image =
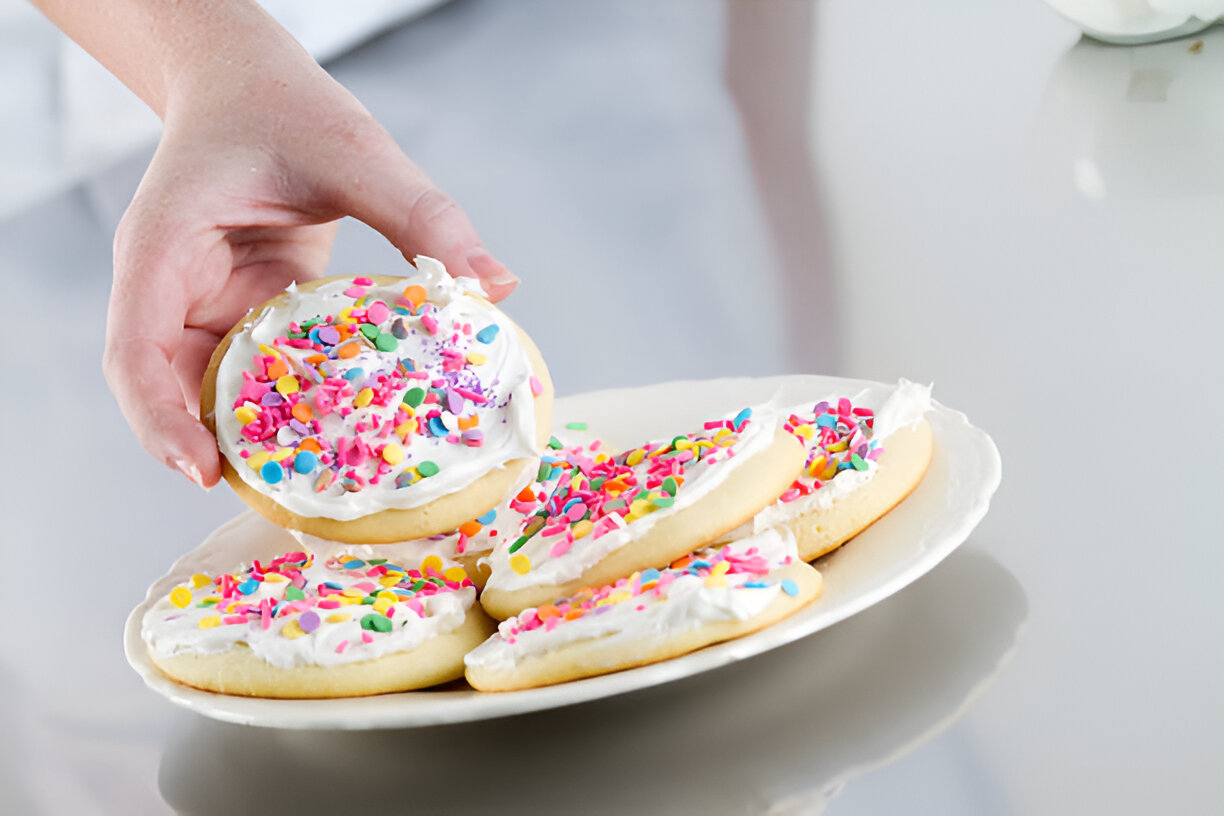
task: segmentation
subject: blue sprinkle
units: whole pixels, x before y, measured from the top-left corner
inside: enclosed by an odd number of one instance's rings
[[[412,372],[416,370],[414,364],[412,360],[408,358],[403,358],[400,362],[404,367],[406,371]]]
[[[430,419],[428,424],[431,434],[437,437],[445,437],[449,432],[445,425],[442,421],[440,417],[435,416]]]
[[[569,500],[562,506],[561,510],[561,514],[565,514],[572,507],[582,501],[580,497],[574,497]]]
[[[652,582],[658,581],[660,577],[660,573],[658,569],[651,568],[642,571],[640,578],[641,584],[646,584]]]
[[[799,589],[796,583],[790,579],[784,579],[781,583],[781,590],[788,595],[793,597],[798,595]]]
[[[293,465],[294,470],[300,474],[307,474],[312,472],[318,465],[318,457],[312,451],[306,450],[301,450],[295,455]]]
[[[277,601],[273,607],[270,614],[274,617],[276,616],[285,604],[283,601]]]
[[[249,595],[255,592],[259,586],[259,582],[252,578],[240,583],[237,588],[243,595]]]
[[[273,461],[268,461],[261,466],[260,473],[261,477],[269,484],[275,484],[280,482],[284,476],[284,472],[280,463]]]
[[[477,517],[477,521],[483,525],[488,525],[496,519],[497,515],[496,508],[489,510],[485,515]]]
[[[743,408],[735,417],[732,422],[733,425],[737,431],[741,429],[743,424],[752,416],[752,412],[751,408]]]
[[[846,460],[839,463],[837,469],[839,471],[849,469],[853,467],[853,462]]]
[[[401,315],[410,315],[411,313],[409,309],[405,307],[399,306],[395,306],[393,311]]]
[[[546,480],[547,481],[552,481],[558,479],[563,470],[560,466],[553,466],[550,471]]]
[[[711,567],[711,563],[703,559],[699,559],[694,561],[689,565],[693,569],[700,569],[705,568],[707,569]]]
[[[493,324],[480,330],[476,335],[476,339],[483,344],[490,344],[495,338],[499,331],[499,325]]]
[[[332,581],[326,581],[322,585],[332,589],[341,590],[343,589],[343,585],[338,582]]]
[[[357,569],[365,566],[365,561],[358,559],[351,559],[351,560],[344,562],[342,566],[346,569]]]
[[[743,588],[765,588],[769,586],[767,583],[760,581],[750,581],[743,584]]]
[[[541,457],[540,461],[547,464],[551,465],[558,462],[562,461],[561,458],[553,456],[546,455]]]
[[[308,334],[308,338],[311,343],[321,343],[318,335],[320,326],[316,326],[312,327]]]
[[[828,414],[824,414],[817,417],[815,424],[820,427],[836,428],[838,420],[836,416]]]
[[[365,373],[363,369],[359,367],[351,368],[343,374],[343,377],[351,382],[355,381],[364,376]]]

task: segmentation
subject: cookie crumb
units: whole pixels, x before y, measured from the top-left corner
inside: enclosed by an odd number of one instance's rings
[[[1201,52],[1203,48],[1203,40],[1197,40],[1190,44],[1188,48],[1188,52],[1197,54]]]

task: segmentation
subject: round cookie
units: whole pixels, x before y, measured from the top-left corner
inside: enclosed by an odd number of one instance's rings
[[[244,501],[276,524],[330,540],[357,543],[387,543],[446,533],[489,510],[527,479],[526,468],[536,461],[549,433],[553,384],[532,340],[484,298],[474,280],[449,278],[439,261],[418,256],[416,275],[405,278],[328,278],[292,287],[246,318],[223,339],[211,359],[201,391],[201,418],[217,435],[225,477]]]
[[[461,564],[477,588],[483,588],[489,575],[488,557],[496,545],[516,536],[524,520],[538,509],[569,470],[569,459],[609,457],[608,449],[598,438],[579,445],[565,446],[553,435],[533,474],[534,481],[527,485],[510,498],[482,515],[463,524],[454,532],[411,541],[373,545],[364,547],[330,541],[296,531],[290,531],[305,550],[319,555],[344,550],[372,556],[392,557],[405,562],[419,561],[432,552]]]
[[[481,597],[482,606],[500,620],[586,587],[607,584],[636,570],[659,568],[730,531],[778,497],[802,466],[804,452],[796,437],[784,430],[775,412],[763,412],[757,417],[747,407],[732,419],[708,421],[700,431],[649,444],[601,461],[570,461],[571,479],[562,481],[543,506],[527,519],[516,539],[495,549],[490,557],[491,573]]]
[[[895,387],[875,386],[854,396],[829,399],[799,407],[788,418],[787,427],[804,440],[808,455],[802,473],[775,503],[762,509],[750,523],[733,535],[782,526],[794,534],[801,559],[809,561],[831,552],[879,519],[912,492],[923,477],[932,458],[934,445],[931,429],[923,416],[930,406],[930,388],[902,379]]]
[[[232,574],[198,575],[176,587],[145,614],[141,630],[153,663],[170,678],[185,685],[226,694],[279,698],[320,698],[369,695],[420,688],[462,677],[464,654],[489,636],[495,626],[475,602],[476,589],[461,568],[432,555],[414,569],[345,554],[326,559],[296,551]]]
[[[644,570],[597,589],[586,589],[568,598],[527,610],[499,625],[498,632],[464,658],[469,684],[482,691],[505,691],[553,684],[657,662],[756,631],[788,616],[819,597],[822,589],[821,573],[799,560],[790,534],[771,530],[751,538],[695,552],[662,570]]]

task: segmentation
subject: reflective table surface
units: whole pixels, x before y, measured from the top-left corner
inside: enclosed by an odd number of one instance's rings
[[[13,573],[0,596],[7,645],[0,653],[0,810],[6,813],[333,813],[358,807],[464,813],[1216,813],[1224,811],[1221,570],[1222,405],[1220,227],[1224,220],[1224,30],[1133,49],[1095,44],[1040,3],[567,2],[457,0],[365,43],[327,64],[471,216],[491,249],[525,281],[505,307],[539,344],[561,393],[682,378],[803,372],[935,382],[935,395],[992,434],[1004,458],[1004,480],[990,513],[961,550],[908,589],[831,629],[726,668],[620,697],[498,720],[418,730],[329,733],[234,727],[182,712],[146,689],[122,658],[123,619],[166,566],[243,507],[224,485],[206,494],[144,454],[122,420],[99,372],[113,230],[152,152],[148,145],[56,192],[35,194],[0,220],[0,273],[8,287],[0,412],[9,464],[0,478],[0,550]],[[397,268],[399,255],[366,227],[343,224],[331,270],[356,274]]]

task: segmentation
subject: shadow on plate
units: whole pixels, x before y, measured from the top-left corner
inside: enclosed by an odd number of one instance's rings
[[[1027,597],[1016,579],[991,556],[963,548],[910,588],[836,626],[757,657],[665,685],[574,706],[487,721],[399,731],[294,731],[243,727],[185,714],[172,735],[161,762],[159,785],[165,801],[182,814],[295,812],[301,814],[390,808],[434,813],[669,812],[766,813],[778,802],[813,813],[850,778],[898,758],[948,727],[995,677],[1014,648],[1027,613]]]

